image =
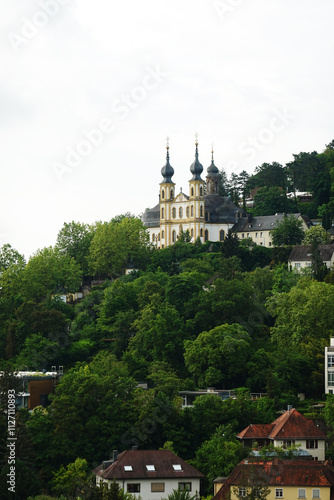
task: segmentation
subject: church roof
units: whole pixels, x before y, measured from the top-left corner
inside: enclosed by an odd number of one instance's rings
[[[190,180],[202,180],[201,178],[201,174],[203,171],[203,167],[198,158],[198,144],[196,141],[195,159],[193,163],[191,164],[190,169],[190,170],[193,175],[192,179]]]
[[[161,168],[161,173],[163,177],[163,183],[173,183],[172,178],[172,177],[174,174],[174,170],[169,161],[169,146],[167,146],[166,163],[162,169]]]
[[[154,208],[150,209],[143,214],[141,218],[144,225],[149,228],[152,227],[159,227],[160,221],[160,206],[158,203]]]
[[[224,197],[217,195],[213,195],[209,194],[204,196],[205,204],[205,211],[210,213],[210,222],[213,223],[232,223],[232,224],[236,222],[236,214],[243,211],[235,205],[229,197]]]

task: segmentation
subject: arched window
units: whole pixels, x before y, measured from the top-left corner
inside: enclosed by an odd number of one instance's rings
[[[189,218],[189,208],[187,205],[186,210],[186,217]]]
[[[181,206],[179,209],[179,218],[182,218],[183,216],[183,209]]]
[[[163,189],[162,191],[162,199],[164,199],[165,195],[165,193]]]
[[[205,230],[205,241],[208,241],[209,237],[209,233],[208,230]]]
[[[164,209],[162,206],[161,213],[161,219],[164,219]]]
[[[177,231],[173,230],[172,235],[172,241],[175,242],[176,240],[176,232]]]
[[[191,209],[191,217],[195,216],[194,215],[194,208],[192,204]]]
[[[200,237],[203,237],[203,230],[201,227],[200,232]]]
[[[161,237],[163,240],[165,236],[164,235],[164,230],[163,229],[161,233]]]
[[[224,241],[225,235],[225,234],[224,230],[220,230],[219,237],[220,237],[220,241]]]
[[[171,189],[170,194],[170,198],[173,199],[174,198],[174,194],[173,189]]]
[[[175,220],[176,216],[176,209],[177,208],[173,207],[172,212],[172,216]]]
[[[207,212],[205,212],[205,221],[209,221],[209,213]]]
[[[215,193],[218,193],[218,184],[219,183],[215,182]]]
[[[152,234],[152,242],[156,241],[155,240],[155,234]]]
[[[158,233],[158,241],[160,241],[160,233]]]
[[[200,186],[200,196],[203,196],[203,188],[204,187]]]
[[[201,205],[200,208],[200,217],[203,217],[203,205]]]
[[[194,196],[194,189],[192,186],[191,191],[191,196]]]
[[[194,231],[195,230],[191,229],[191,237],[195,236],[194,235]]]

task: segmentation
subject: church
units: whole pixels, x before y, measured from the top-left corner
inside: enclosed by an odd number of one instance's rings
[[[199,238],[202,243],[206,241],[223,241],[228,231],[234,227],[243,214],[243,210],[233,204],[229,197],[223,197],[219,195],[219,169],[214,165],[213,150],[211,164],[207,169],[205,182],[201,177],[203,167],[199,160],[198,143],[196,139],[195,150],[195,160],[190,166],[191,179],[189,181],[189,194],[182,193],[182,188],[177,195],[175,185],[172,179],[174,170],[170,163],[168,142],[167,147],[166,163],[161,170],[162,178],[160,185],[159,203],[153,208],[143,213],[142,220],[149,233],[151,243],[162,249],[176,242],[180,233],[188,231],[192,242]]]

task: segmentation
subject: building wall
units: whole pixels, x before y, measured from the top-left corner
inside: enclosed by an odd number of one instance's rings
[[[269,495],[267,496],[267,500],[297,500],[302,498],[308,500],[313,500],[318,497],[312,495],[317,492],[312,491],[314,490],[320,490],[320,500],[330,500],[330,487],[322,487],[314,486],[310,487],[296,486],[288,486],[280,485],[278,481],[278,484],[273,487],[271,485]],[[232,485],[230,489],[231,495],[231,500],[240,500],[240,497],[237,496],[234,490],[236,487]],[[299,489],[305,489],[305,497],[299,497]],[[282,489],[283,496],[276,496],[276,489]]]
[[[322,461],[325,460],[325,441],[322,439],[312,440],[317,442],[317,448],[307,448],[307,440],[305,439],[296,439],[294,444],[303,450],[306,450],[312,457]],[[274,446],[277,447],[283,447],[284,443],[284,441],[280,440],[274,440]]]
[[[269,230],[261,231],[260,227],[259,230],[253,231],[254,230],[236,232],[237,235],[240,240],[250,237],[253,241],[253,242],[260,246],[271,247],[272,245],[272,239]]]
[[[329,347],[325,347],[325,393],[328,394],[334,394],[334,338],[331,338]]]
[[[126,492],[128,491],[128,484],[136,484],[140,483],[140,492],[136,493],[132,493],[135,497],[139,499],[139,497],[143,500],[159,500],[162,498],[167,498],[169,494],[171,494],[173,490],[177,490],[179,486],[179,483],[191,483],[190,495],[193,496],[200,491],[200,480],[198,479],[179,478],[165,479],[159,479],[154,478],[150,479],[142,479],[138,480],[134,479],[116,480],[120,487]],[[164,483],[164,492],[151,492],[151,483]],[[113,481],[104,480],[97,476],[97,485],[102,481],[109,483]]]

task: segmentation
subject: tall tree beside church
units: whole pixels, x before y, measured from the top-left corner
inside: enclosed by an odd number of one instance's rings
[[[76,260],[82,270],[84,275],[88,275],[88,267],[87,256],[88,258],[90,244],[94,235],[95,227],[90,225],[72,221],[69,223],[64,223],[63,227],[59,232],[57,238],[56,247],[59,249],[61,253]]]

